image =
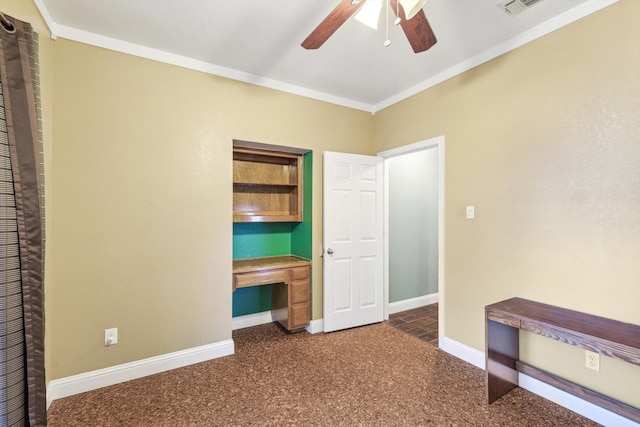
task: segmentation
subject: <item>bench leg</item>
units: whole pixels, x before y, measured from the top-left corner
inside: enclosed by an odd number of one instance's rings
[[[485,354],[486,360],[485,372],[486,380],[487,404],[491,403],[518,386],[518,373],[516,369],[516,362],[519,357],[519,329],[487,319],[486,322],[486,350]]]

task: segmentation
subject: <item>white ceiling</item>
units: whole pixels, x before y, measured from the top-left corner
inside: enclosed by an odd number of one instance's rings
[[[34,0],[55,37],[61,37],[133,54],[372,112],[377,111],[472,67],[609,5],[618,0],[543,0],[517,16],[509,16],[497,6],[502,0],[429,0],[423,8],[439,42],[428,51],[415,55],[400,27],[389,24],[390,47],[383,47],[386,29],[384,12],[377,32],[350,18],[319,50],[305,50],[299,44],[341,0]]]

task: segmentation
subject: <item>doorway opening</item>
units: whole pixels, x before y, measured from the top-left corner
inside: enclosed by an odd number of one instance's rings
[[[385,241],[384,266],[384,319],[388,320],[390,314],[414,309],[428,305],[438,303],[438,336],[444,335],[444,203],[444,136],[435,138],[378,153],[384,160],[384,237]]]

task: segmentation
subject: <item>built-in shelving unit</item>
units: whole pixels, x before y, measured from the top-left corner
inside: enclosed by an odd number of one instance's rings
[[[233,318],[270,311],[271,318],[288,331],[303,330],[310,320],[311,294],[313,152],[304,148],[234,139],[232,148],[233,186],[233,283],[232,314]]]
[[[302,222],[302,171],[303,163],[301,154],[241,147],[233,147],[233,208],[234,222]]]

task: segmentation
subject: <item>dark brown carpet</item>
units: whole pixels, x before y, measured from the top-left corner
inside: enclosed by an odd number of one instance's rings
[[[488,407],[485,403],[483,371],[457,359],[414,337],[383,323],[329,334],[285,334],[273,323],[234,331],[237,354],[55,401],[49,409],[49,426],[355,426],[593,426],[597,424],[522,389],[515,390]]]

